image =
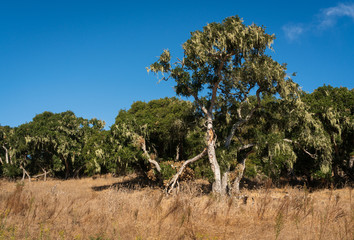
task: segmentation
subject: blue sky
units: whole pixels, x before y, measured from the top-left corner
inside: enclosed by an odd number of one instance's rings
[[[336,87],[342,86],[353,88],[354,80],[354,1],[303,0],[293,1],[183,1],[83,1],[67,0],[55,1],[10,1],[0,0],[0,125],[9,125],[14,127],[29,121],[36,115],[44,111],[59,112],[71,110],[78,116],[89,118],[95,117],[106,121],[108,127],[112,125],[119,109],[128,109],[133,102],[138,100],[147,101],[158,98],[175,96],[172,81],[159,83],[155,76],[147,73],[145,67],[154,62],[163,49],[170,49],[174,56],[182,56],[181,45],[190,37],[190,32],[200,29],[208,23],[221,21],[228,16],[238,15],[244,19],[246,24],[256,23],[267,27],[267,32],[276,34],[273,56],[280,63],[288,63],[288,73],[298,72],[294,80],[306,91],[310,92],[326,83]]]

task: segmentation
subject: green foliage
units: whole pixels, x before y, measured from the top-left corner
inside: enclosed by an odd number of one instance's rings
[[[11,130],[12,132],[11,136],[6,138],[8,147],[11,160],[11,169],[18,168],[21,164],[25,169],[32,174],[40,173],[45,170],[50,172],[56,176],[63,176],[67,177],[77,175],[85,169],[85,161],[89,159],[87,155],[83,156],[83,149],[86,144],[89,146],[90,141],[96,135],[103,129],[104,123],[96,119],[88,120],[81,118],[77,118],[73,112],[69,111],[56,114],[50,112],[46,112],[36,115],[31,122],[22,125]],[[6,131],[0,131],[3,134],[1,136],[5,136]],[[2,137],[3,141],[6,137]]]
[[[330,159],[326,164],[321,166],[315,173],[315,177],[319,176],[322,178],[329,175],[333,171],[335,177],[339,177],[339,170],[343,171],[348,178],[354,179],[352,172],[353,171],[349,166],[349,160],[354,148],[354,89],[350,90],[344,87],[336,88],[324,85],[323,87],[319,87],[312,94],[303,94],[303,99],[310,107],[311,112],[313,112],[315,117],[322,125],[329,142],[328,147],[331,151],[326,158]]]
[[[160,165],[161,169],[161,173],[163,180],[167,180],[171,178],[175,173],[176,175],[176,169],[173,168],[170,164],[162,162]]]
[[[146,139],[147,147],[153,150],[155,154],[158,154],[158,157],[165,159],[175,159],[178,144],[183,149],[186,142],[186,138],[190,128],[194,125],[194,108],[191,102],[179,100],[175,98],[163,98],[165,99],[153,100],[147,103],[141,102],[139,101],[134,103],[128,111],[121,110],[116,119],[116,125],[124,123],[129,124],[130,129],[138,135]]]
[[[122,122],[116,122],[111,128],[110,141],[113,145],[110,152],[111,156],[110,157],[116,160],[116,167],[120,174],[122,174],[130,171],[133,169],[136,171],[142,171],[144,172],[147,168],[147,162],[143,155],[143,153],[140,148],[139,135],[132,129],[131,124]]]
[[[4,164],[1,166],[1,170],[4,177],[12,179],[17,177],[21,175],[22,171],[17,165],[8,164]]]
[[[259,173],[259,169],[261,166],[260,162],[256,160],[258,159],[256,158],[252,158],[252,154],[246,162],[245,170],[244,175],[244,176],[251,179],[256,178],[256,177]]]
[[[148,150],[160,164],[162,170],[161,175],[165,181],[177,172],[167,161],[175,159],[178,144],[180,149],[180,160],[188,159],[201,151],[204,139],[202,114],[194,109],[192,103],[172,98],[166,98],[145,103],[136,101],[129,110],[120,111],[115,123],[109,131],[103,129],[104,123],[96,119],[89,120],[78,118],[71,112],[57,114],[45,112],[36,116],[33,121],[14,128],[0,125],[0,156],[3,163],[0,167],[1,176],[12,178],[22,176],[21,164],[31,175],[43,172],[42,168],[52,171],[54,176],[64,177],[66,172],[65,160],[68,161],[69,175],[73,176],[77,172],[87,175],[107,173],[124,174],[134,171],[147,172],[151,167],[141,149],[141,141],[145,139]],[[350,177],[348,161],[353,151],[353,90],[325,86],[317,89],[311,94],[302,93],[301,99],[295,96],[285,99],[267,95],[261,96],[261,107],[254,112],[253,118],[236,130],[233,142],[228,149],[223,146],[223,139],[228,133],[233,122],[238,121],[236,112],[239,107],[242,115],[247,115],[257,104],[257,96],[249,96],[247,103],[234,102],[228,106],[221,104],[215,113],[218,141],[217,155],[222,171],[233,170],[240,161],[252,150],[246,161],[245,176],[252,178],[259,174],[263,174],[276,180],[283,176],[305,176],[332,182],[332,174],[337,167]],[[191,165],[197,178],[203,178],[213,181],[214,177],[207,160],[197,162]],[[253,143],[253,148],[243,150],[238,149],[243,145]],[[5,163],[6,148],[8,153],[9,164]]]
[[[203,162],[198,162],[194,163],[191,167],[194,171],[195,177],[198,179],[205,179],[209,181],[211,184],[214,180],[214,175],[212,170],[210,167],[210,166],[207,161],[201,161]]]
[[[190,102],[177,99],[178,98],[163,98],[165,99],[153,100],[147,103],[139,101],[134,103],[129,110],[121,110],[117,116],[115,124],[111,127],[112,139],[115,143],[114,151],[118,159],[118,164],[121,169],[135,169],[139,171],[146,172],[151,168],[141,148],[145,144],[148,152],[159,162],[162,170],[161,174],[164,179],[169,178],[174,170],[162,161],[175,160],[178,155],[179,160],[186,159],[200,148],[200,142],[202,138],[197,126],[198,124],[195,119],[195,115],[194,107]]]
[[[265,28],[253,24],[249,26],[244,25],[242,19],[237,16],[227,18],[221,23],[211,23],[204,27],[202,31],[196,31],[191,33],[191,37],[183,45],[184,55],[183,59],[174,64],[170,63],[171,57],[168,50],[164,50],[158,61],[150,65],[148,70],[157,73],[162,72],[164,81],[171,77],[177,82],[175,87],[177,95],[195,97],[199,94],[203,94],[211,100],[212,95],[210,91],[202,91],[206,89],[212,90],[215,85],[220,89],[225,102],[245,99],[252,88],[259,87],[260,92],[274,94],[278,92],[283,98],[288,95],[298,88],[289,80],[285,81],[285,65],[280,65],[265,54],[266,49],[270,48],[275,36],[265,33]]]

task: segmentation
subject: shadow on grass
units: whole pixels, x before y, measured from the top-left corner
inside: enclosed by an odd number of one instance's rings
[[[264,181],[260,181],[254,180],[247,178],[243,178],[240,183],[240,188],[243,189],[253,190],[260,189],[265,187],[278,188],[282,188],[287,186],[301,188],[306,187],[311,192],[315,190],[321,189],[332,188],[341,188],[349,185],[338,185],[340,184],[330,186],[330,184],[324,184],[320,182],[309,182],[303,179],[280,179],[277,181],[273,181],[269,179]],[[163,191],[164,187],[161,183],[147,179],[145,176],[127,176],[120,181],[112,184],[99,186],[93,186],[91,190],[98,191],[102,191],[108,189],[112,189],[139,190],[145,188],[161,189]],[[201,181],[197,180],[195,181],[180,182],[179,191],[184,192],[188,192],[200,195],[208,194],[212,192],[212,185],[207,181]]]
[[[145,188],[164,189],[164,186],[158,182],[150,180],[143,176],[136,176],[132,177],[127,177],[127,179],[121,179],[123,180],[112,184],[99,186],[94,186],[90,188],[95,191],[103,191],[109,189],[114,189],[137,190]],[[191,192],[199,194],[209,194],[212,190],[211,184],[205,181],[190,181],[186,182],[180,182],[180,191],[187,192]]]
[[[137,177],[126,177],[129,179],[123,179],[122,181],[108,185],[96,186],[95,186],[91,188],[95,191],[102,191],[108,189],[123,189],[136,190],[148,187],[151,188],[159,188],[159,184],[150,180],[145,177],[139,176],[135,176]]]

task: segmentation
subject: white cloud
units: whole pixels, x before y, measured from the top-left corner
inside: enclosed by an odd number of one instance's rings
[[[294,25],[290,24],[283,26],[283,28],[282,28],[287,38],[292,41],[297,39],[299,38],[301,34],[303,34],[305,30],[302,26],[299,25]]]
[[[339,4],[338,6],[330,8],[324,9],[324,14],[327,16],[339,16],[339,17],[343,16],[347,16],[353,18],[354,21],[354,4]]]
[[[322,9],[318,15],[316,20],[309,23],[304,24],[306,23],[288,24],[283,26],[283,30],[286,38],[292,41],[297,39],[306,32],[312,32],[318,30],[322,31],[336,25],[338,19],[344,17],[350,17],[354,22],[354,3],[349,3],[345,4],[340,2],[337,6],[324,9]],[[305,27],[302,26],[307,26]]]
[[[322,10],[320,15],[319,16],[320,22],[318,26],[320,28],[326,28],[334,26],[336,23],[338,18],[343,17],[348,17],[353,19],[354,21],[354,4],[345,4],[341,3],[336,6],[337,7],[333,7],[327,8]]]

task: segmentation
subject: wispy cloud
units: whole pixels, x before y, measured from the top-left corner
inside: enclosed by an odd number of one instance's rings
[[[305,31],[304,27],[301,26],[297,24],[297,25],[292,24],[288,24],[282,27],[282,28],[287,38],[292,41],[298,39]]]
[[[327,8],[322,10],[319,16],[320,23],[319,23],[318,27],[321,28],[326,28],[334,26],[336,23],[338,18],[345,17],[353,18],[351,19],[354,20],[354,4],[346,4],[340,3],[335,7]]]
[[[337,6],[323,9],[319,11],[319,14],[317,14],[317,18],[311,22],[307,23],[303,23],[287,24],[282,27],[283,31],[285,35],[288,40],[293,41],[300,38],[305,32],[309,32],[318,31],[318,30],[323,31],[327,29],[336,25],[339,18],[348,17],[352,19],[354,24],[354,3],[339,3]]]

